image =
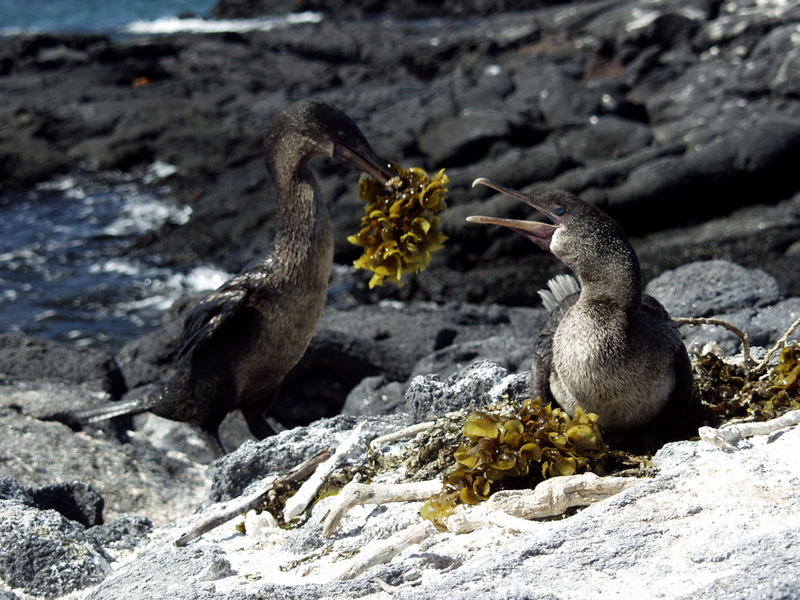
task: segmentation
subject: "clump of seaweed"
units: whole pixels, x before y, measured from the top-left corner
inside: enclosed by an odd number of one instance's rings
[[[795,342],[782,348],[777,364],[769,370],[764,364],[753,367],[728,363],[712,352],[696,358],[694,370],[694,394],[706,410],[709,422],[716,427],[733,420],[755,420],[762,421],[775,418],[791,410],[800,409],[800,344]]]
[[[536,398],[519,403],[503,403],[473,411],[463,424],[463,435],[466,439],[453,454],[456,464],[444,477],[444,491],[424,504],[420,513],[435,524],[451,513],[458,503],[475,504],[486,499],[497,490],[531,487],[550,477],[583,473],[589,471],[603,474],[603,465],[608,449],[603,442],[597,415],[578,408],[573,416]]]
[[[429,265],[432,253],[441,248],[447,238],[439,229],[441,212],[445,210],[448,178],[441,169],[432,179],[423,169],[415,167],[408,169],[393,165],[398,174],[385,185],[366,175],[362,175],[359,185],[360,196],[366,202],[359,232],[346,238],[351,243],[364,248],[363,255],[353,262],[355,267],[369,270],[374,273],[369,283],[370,288],[381,285],[387,279],[400,286],[404,274],[422,271]]]

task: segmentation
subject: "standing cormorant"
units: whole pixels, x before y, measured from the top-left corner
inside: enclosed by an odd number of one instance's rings
[[[661,304],[651,296],[642,294],[642,280],[637,256],[618,224],[601,210],[564,191],[544,191],[529,195],[505,187],[489,179],[478,178],[472,184],[486,186],[528,204],[548,217],[552,223],[474,216],[466,218],[471,222],[504,226],[524,236],[563,262],[578,277],[558,276],[548,283],[549,290],[539,292],[549,313],[548,323],[537,340],[532,369],[532,396],[555,402],[573,415],[577,405],[600,416],[600,424],[609,429],[626,429],[640,426],[652,420],[669,404],[685,405],[691,395],[691,365],[677,328]]]
[[[88,423],[122,415],[147,411],[166,418],[199,426],[217,455],[225,453],[217,431],[228,412],[241,410],[253,435],[260,439],[275,433],[264,418],[264,413],[273,403],[285,376],[301,357],[311,339],[325,303],[333,254],[333,234],[328,212],[308,163],[315,156],[322,155],[337,158],[384,183],[395,174],[387,161],[377,156],[355,123],[339,109],[319,101],[303,101],[288,106],[269,123],[264,139],[265,161],[277,187],[279,228],[271,248],[237,275],[196,303],[185,319],[174,375],[154,393],[137,399],[76,411],[62,419],[72,423]]]

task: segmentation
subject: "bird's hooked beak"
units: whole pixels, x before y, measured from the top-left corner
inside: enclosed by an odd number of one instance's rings
[[[397,175],[396,171],[392,168],[390,162],[380,157],[368,146],[356,150],[340,143],[334,142],[333,157],[345,162],[367,174],[378,181],[382,184],[386,184],[388,180]]]
[[[561,226],[561,219],[554,213],[558,208],[554,203],[544,198],[538,198],[506,187],[492,180],[485,178],[479,178],[473,181],[472,186],[483,185],[515,199],[522,201],[546,215],[553,223],[549,223],[482,216],[470,216],[465,219],[469,222],[474,223],[498,225],[508,228],[524,236],[545,250],[549,251],[552,238],[554,233]]]

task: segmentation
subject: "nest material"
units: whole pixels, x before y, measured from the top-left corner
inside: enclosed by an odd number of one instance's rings
[[[608,451],[597,423],[598,415],[577,408],[574,418],[560,408],[543,403],[538,398],[520,403],[502,403],[477,410],[469,415],[463,425],[463,435],[465,439],[453,454],[455,465],[444,477],[444,491],[427,502],[422,509],[422,515],[436,523],[450,514],[458,504],[475,504],[486,499],[497,490],[531,487],[550,477],[590,472],[603,473],[603,463]]]
[[[363,255],[353,262],[355,267],[372,271],[373,275],[369,283],[370,289],[383,284],[386,278],[401,287],[403,274],[420,272],[428,266],[433,252],[440,249],[447,238],[439,229],[440,221],[439,214],[445,210],[448,178],[441,169],[432,179],[424,170],[414,167],[409,169],[393,166],[398,173],[384,185],[367,175],[362,175],[359,185],[360,196],[366,203],[359,233],[346,238],[351,243],[364,248]]]
[[[506,403],[472,412],[463,422],[463,436],[468,440],[457,447],[450,441],[451,467],[444,475],[444,490],[423,504],[422,515],[440,526],[459,504],[477,504],[498,490],[531,487],[550,477],[590,472],[601,474],[621,471],[627,466],[646,465],[648,458],[609,449],[602,439],[596,415],[578,409],[574,417],[537,399],[517,405]],[[694,401],[700,410],[695,415],[698,427],[708,423],[718,426],[735,421],[767,421],[800,408],[800,344],[792,343],[782,349],[777,364],[770,368],[762,365],[733,365],[712,354],[699,357],[694,364]]]
[[[694,363],[694,395],[708,413],[708,422],[717,427],[732,421],[750,420],[764,421],[776,418],[789,411],[800,409],[800,344],[793,343],[782,348],[777,364],[770,369],[732,364],[711,353],[700,356]]]

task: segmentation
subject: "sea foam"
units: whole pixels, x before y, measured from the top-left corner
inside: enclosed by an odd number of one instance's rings
[[[210,20],[199,18],[164,17],[153,21],[136,21],[123,28],[123,32],[138,34],[204,33],[270,31],[274,29],[298,24],[317,23],[322,20],[322,14],[317,12],[307,11],[279,16],[254,19],[230,20]]]

